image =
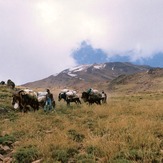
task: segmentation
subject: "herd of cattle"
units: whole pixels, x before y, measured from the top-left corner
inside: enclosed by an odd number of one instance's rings
[[[9,88],[14,89],[15,87],[15,83],[10,79],[8,79],[6,84],[5,81],[1,81],[0,84],[1,85],[7,85]]]
[[[15,109],[19,109],[22,112],[28,112],[32,107],[34,111],[35,111],[39,109],[39,107],[43,108],[45,106],[46,100],[46,96],[47,92],[36,92],[32,90],[28,89],[23,89],[25,90],[19,90],[14,92],[13,94],[12,105],[13,105]],[[90,105],[94,103],[100,105],[103,103],[106,103],[107,99],[107,97],[106,93],[102,92],[100,92],[97,90],[91,89],[91,92],[86,91],[81,93],[83,94],[81,96],[80,98],[76,91],[67,89],[62,89],[58,96],[58,101],[61,101],[62,99],[68,104],[66,105],[70,105],[71,102],[75,102],[77,104],[81,104],[81,99]],[[52,103],[53,107],[54,109],[56,105],[55,99]]]

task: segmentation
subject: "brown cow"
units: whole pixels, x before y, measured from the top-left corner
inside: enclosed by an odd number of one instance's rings
[[[34,110],[34,111],[39,109],[39,104],[38,100],[36,96],[32,96],[31,94],[27,94],[24,90],[20,90],[20,91],[14,93],[13,96],[12,104],[16,110],[18,107],[20,111],[27,112],[29,110],[29,106],[33,108]]]
[[[81,99],[82,98],[84,102],[88,102],[90,106],[91,105],[94,103],[100,105],[101,105],[102,95],[102,94],[98,92],[99,93],[96,93],[92,92],[94,93],[84,92],[83,91],[82,95]]]

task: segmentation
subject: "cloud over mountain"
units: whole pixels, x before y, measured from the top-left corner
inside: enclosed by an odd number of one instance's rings
[[[129,52],[125,54],[122,55],[120,52],[120,54],[116,54],[112,56],[112,55],[106,53],[101,49],[97,49],[93,48],[91,44],[90,44],[85,41],[84,40],[81,44],[80,48],[77,49],[73,51],[72,55],[75,60],[76,60],[77,64],[92,64],[97,63],[114,62],[131,62],[135,64],[140,64],[149,65],[155,67],[163,67],[163,61],[162,63],[163,57],[163,53],[157,53],[152,56],[145,58],[141,58],[137,60],[133,60],[131,56],[130,57]]]

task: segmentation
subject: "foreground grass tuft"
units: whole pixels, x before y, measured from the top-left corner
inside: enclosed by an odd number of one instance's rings
[[[28,146],[26,147],[22,147],[18,149],[14,155],[14,162],[17,163],[30,163],[35,160],[36,160],[40,157],[39,154],[39,153],[36,147],[32,146]]]

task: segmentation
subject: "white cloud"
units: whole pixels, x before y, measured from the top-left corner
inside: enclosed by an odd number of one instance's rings
[[[12,78],[15,82],[19,84],[40,79],[75,65],[75,61],[71,57],[71,50],[78,47],[78,46],[83,40],[87,40],[96,48],[101,48],[106,51],[110,55],[120,54],[123,55],[129,54],[133,60],[150,57],[155,53],[163,50],[162,41],[163,43],[163,12],[162,8],[163,4],[162,0],[102,0],[88,0],[84,1],[70,0],[49,0],[45,1],[41,0],[28,0],[23,1],[19,0],[0,0],[0,54],[2,59],[0,60],[1,80],[5,80]],[[127,52],[132,51],[132,53]]]

